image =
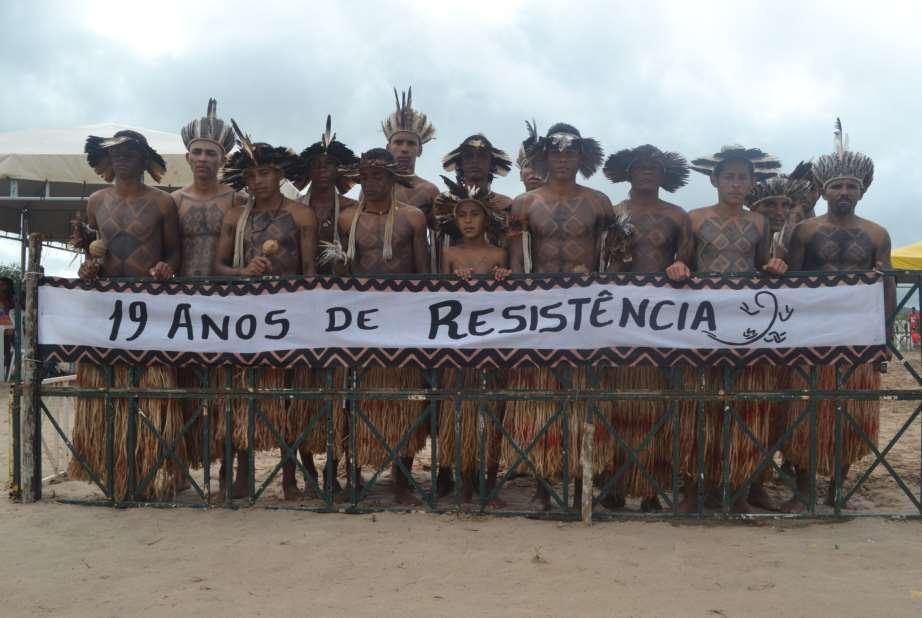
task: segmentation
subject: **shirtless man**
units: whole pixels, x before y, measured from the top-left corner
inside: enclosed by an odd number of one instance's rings
[[[115,185],[91,194],[87,204],[87,226],[79,226],[72,244],[82,248],[88,247],[94,230],[105,247],[105,256],[86,260],[79,268],[78,275],[85,279],[124,277],[171,279],[178,270],[181,256],[176,205],[168,193],[145,185],[143,175],[146,170],[155,181],[159,181],[166,169],[165,162],[148,144],[143,135],[133,131],[118,131],[112,138],[88,137],[85,149],[88,162],[103,179]],[[90,414],[91,420],[75,422],[73,443],[91,462],[102,463],[105,459],[95,457],[105,446],[94,441],[94,437],[105,434],[104,417],[99,400],[78,400],[77,415]],[[157,428],[167,443],[172,443],[180,457],[185,457],[184,446],[172,429],[182,425],[182,409],[177,403],[166,400],[154,400],[147,407],[148,418]],[[142,479],[156,462],[161,449],[145,425],[139,424],[136,453],[136,479]],[[173,497],[179,475],[173,460],[166,460],[154,479],[137,499]],[[155,381],[161,386],[176,383],[175,371],[169,367],[155,365],[143,368],[140,378],[141,387]],[[115,456],[115,499],[131,498],[127,493],[127,462],[125,457]],[[89,363],[80,363],[78,367],[78,385],[103,385],[101,368]],[[128,387],[126,366],[116,365],[114,375],[115,387]],[[118,431],[115,436],[115,453],[127,453],[127,434]],[[73,478],[87,478],[82,467],[71,465]],[[115,401],[117,414],[127,413],[125,400]],[[81,435],[88,426],[95,426],[97,430]],[[96,468],[97,474],[104,474],[104,469]]]
[[[400,203],[416,207],[428,216],[434,200],[440,193],[438,187],[431,182],[416,175],[415,170],[416,163],[423,151],[423,145],[435,138],[435,130],[425,115],[412,108],[412,87],[400,98],[395,88],[396,109],[382,124],[382,129],[387,140],[386,150],[394,157],[401,174],[408,176],[408,182],[396,185],[397,198]]]
[[[301,165],[300,159],[288,149],[263,143],[251,143],[248,137],[235,131],[240,148],[231,156],[223,173],[223,182],[239,191],[246,188],[250,198],[245,207],[229,209],[224,216],[213,268],[215,275],[249,277],[269,275],[293,277],[315,274],[316,218],[313,211],[281,195],[280,184],[283,179],[296,176]],[[234,434],[238,468],[233,490],[234,497],[244,497],[247,492],[246,482],[249,463],[246,453],[246,423],[248,402],[240,401],[235,403]],[[260,402],[264,415],[290,445],[300,432],[297,423],[288,423],[288,408],[284,400],[265,400]],[[295,477],[295,461],[285,460],[283,466],[283,490],[286,501],[301,498]],[[258,387],[284,387],[289,379],[283,369],[267,368],[262,370]],[[270,450],[279,447],[275,437],[264,423],[257,422],[255,450]],[[238,374],[238,387],[248,387],[243,376]]]
[[[784,274],[788,267],[783,260],[771,257],[770,227],[763,215],[743,209],[745,198],[750,192],[756,179],[771,176],[780,165],[777,159],[757,149],[747,149],[737,146],[727,146],[713,156],[700,158],[692,162],[692,169],[708,175],[718,194],[718,204],[693,210],[689,213],[695,245],[691,268],[698,272],[753,272],[760,270],[773,274]],[[721,430],[723,405],[707,403],[704,410],[705,440],[704,482],[706,491],[716,492],[721,484],[722,456]],[[763,455],[748,435],[734,422],[726,452],[741,453],[734,458],[741,463],[730,468],[730,493],[734,492],[749,479]],[[770,418],[765,401],[738,404],[737,412],[755,437],[765,446],[769,438]],[[684,512],[693,512],[698,508],[694,489],[695,465],[698,450],[696,446],[685,455],[684,499],[679,508]],[[765,374],[770,367],[744,367],[738,375],[735,388],[742,390],[759,390],[766,381]],[[722,384],[723,370],[703,370],[710,391]],[[737,499],[732,506],[735,512],[748,512],[752,509],[745,496]],[[683,431],[695,433],[693,414],[690,409],[683,417]],[[696,444],[695,438],[683,443]]]
[[[357,205],[355,201],[343,195],[355,184],[342,173],[345,169],[355,166],[359,161],[351,149],[337,139],[331,128],[331,117],[328,116],[325,130],[320,140],[302,151],[301,155],[306,173],[305,179],[309,184],[309,189],[300,201],[312,210],[317,220],[318,232],[318,253],[317,274],[334,275],[335,255],[342,245],[338,227],[338,218],[344,209]],[[325,254],[323,248],[328,250]]]
[[[694,247],[689,216],[683,208],[659,198],[660,188],[672,193],[686,184],[689,172],[687,160],[677,153],[662,151],[651,145],[644,145],[624,150],[609,157],[604,168],[605,175],[614,183],[631,182],[630,196],[615,208],[628,216],[633,229],[627,249],[610,256],[607,269],[612,272],[666,273],[677,281],[686,278]],[[633,448],[637,449],[656,425],[659,418],[669,410],[668,402],[643,401],[599,402],[600,413],[607,414],[614,430]],[[645,512],[662,510],[656,491],[636,465],[629,465],[613,492],[600,502],[609,509],[623,507],[625,495],[642,497],[641,507]],[[606,390],[640,389],[667,390],[669,385],[663,371],[655,367],[608,368],[602,372],[602,387]],[[661,487],[669,487],[672,476],[672,440],[671,423],[661,427],[648,448],[637,453],[638,458]],[[617,441],[613,439],[596,445],[596,457],[602,483],[630,459],[618,447]]]
[[[763,215],[769,224],[771,235],[771,255],[781,259],[785,258],[790,235],[795,225],[804,219],[803,207],[810,185],[805,181],[797,180],[785,175],[779,175],[756,183],[753,189],[746,198],[746,204],[750,210]]]
[[[394,158],[388,151],[378,148],[363,153],[358,167],[363,197],[359,204],[344,210],[340,215],[339,226],[341,237],[348,239],[346,256],[352,275],[365,276],[400,274],[419,274],[427,272],[428,256],[426,217],[420,209],[396,200],[396,186],[412,184],[412,175],[401,173]],[[425,403],[412,401],[359,401],[361,410],[383,435],[390,448],[395,448],[423,411]],[[420,369],[372,367],[361,371],[359,385],[364,389],[385,388],[421,388],[425,383]],[[361,483],[361,466],[368,465],[378,468],[388,459],[388,452],[363,421],[356,424],[357,482]],[[412,472],[413,456],[424,446],[427,433],[425,424],[421,424],[398,455],[407,472]],[[392,462],[395,498],[400,504],[414,503],[408,479],[396,462]]]
[[[839,125],[837,132],[837,152],[819,158],[814,167],[814,173],[827,203],[827,214],[806,220],[796,227],[791,240],[789,261],[792,271],[866,271],[891,268],[890,256],[891,242],[888,232],[880,225],[856,215],[854,211],[873,180],[874,165],[871,159],[863,154],[845,150]],[[835,401],[817,401],[817,474],[829,477],[835,476]],[[879,389],[881,378],[876,366],[865,363],[855,368],[848,380],[841,387],[836,384],[836,368],[823,366],[817,371],[817,388],[823,390],[846,389],[850,390]],[[801,496],[806,496],[809,485],[809,426],[806,422],[796,429],[784,451],[785,459],[792,462],[797,470],[797,486]],[[880,403],[875,400],[861,401],[842,401],[843,407],[873,442],[877,441],[879,423]],[[851,465],[871,451],[850,423],[843,422],[840,478],[845,479]],[[893,277],[884,277],[885,315],[892,315],[896,302]],[[805,505],[795,495],[781,507],[788,512],[801,512]],[[832,507],[835,497],[834,479],[831,478],[825,503]],[[790,423],[803,411],[803,406],[791,405]],[[852,368],[842,367],[843,374]]]
[[[193,182],[171,194],[178,208],[180,237],[183,258],[179,273],[183,277],[203,277],[212,275],[212,269],[224,214],[235,205],[243,202],[232,188],[219,182],[219,173],[228,153],[234,148],[235,140],[231,126],[216,116],[216,100],[212,98],[208,103],[205,117],[192,120],[181,129],[181,136],[187,150],[186,160],[192,170]],[[203,457],[201,416],[186,435],[188,455],[193,464],[201,465]],[[196,370],[190,368],[180,368],[178,372],[179,387],[199,387],[200,383]],[[223,492],[225,481],[225,470],[229,464],[221,448],[219,453],[211,450],[211,456],[221,456],[221,470],[219,474],[219,484]],[[184,420],[188,420],[202,403],[193,401],[184,401]],[[222,384],[223,370],[211,370],[207,375],[211,385]],[[211,402],[209,414],[215,419],[221,414],[217,402]],[[223,436],[215,434],[215,446],[222,444]]]
[[[599,270],[601,236],[612,222],[614,212],[610,200],[602,193],[576,183],[577,172],[589,178],[602,162],[603,152],[597,141],[582,137],[575,127],[560,123],[551,127],[546,136],[539,139],[528,156],[549,171],[546,185],[516,197],[512,204],[509,247],[511,270],[517,273],[588,273]],[[531,401],[510,401],[507,406],[504,425],[520,446],[525,447],[536,437],[538,429],[556,413],[557,402]],[[558,455],[562,438],[562,420],[554,423],[536,444],[529,457],[542,478],[560,479],[564,463]],[[569,387],[560,383],[549,368],[514,370],[511,374],[509,388],[538,387],[551,390]],[[572,479],[578,476],[578,448],[584,411],[581,405],[570,414],[571,455],[569,465]],[[503,447],[503,459],[511,466],[519,457],[508,440]],[[574,388],[586,381],[586,369],[579,366],[570,372]],[[539,482],[536,497],[547,510],[550,506],[549,496],[543,483]],[[530,235],[530,250],[526,252],[522,242],[525,231]],[[577,495],[582,485],[576,483]]]

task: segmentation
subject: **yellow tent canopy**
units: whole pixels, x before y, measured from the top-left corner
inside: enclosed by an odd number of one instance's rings
[[[922,241],[920,241],[909,245],[891,250],[891,260],[893,268],[899,270],[922,270]]]

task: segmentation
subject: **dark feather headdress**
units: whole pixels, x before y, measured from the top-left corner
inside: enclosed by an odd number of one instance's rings
[[[230,156],[222,171],[222,182],[237,190],[243,189],[246,185],[245,174],[247,170],[260,167],[274,167],[281,171],[285,178],[295,178],[300,174],[301,160],[294,152],[284,146],[274,147],[269,144],[260,142],[254,143],[249,136],[243,133],[235,121],[230,119],[239,149]]]
[[[318,156],[326,156],[334,160],[338,165],[340,174],[337,183],[337,187],[341,194],[349,191],[355,182],[354,168],[358,164],[359,159],[350,148],[336,139],[336,134],[332,132],[331,116],[327,115],[325,129],[321,139],[303,150],[300,155],[303,162],[302,173],[303,178],[309,181],[310,177],[309,170],[311,159]]]
[[[562,152],[572,148],[577,149],[580,155],[580,164],[579,171],[586,178],[591,177],[597,170],[603,161],[604,153],[598,141],[594,139],[582,137],[579,131],[571,125],[563,123],[558,123],[550,127],[546,136],[538,139],[533,149],[525,151],[527,158],[532,159],[541,165],[546,165],[548,151],[554,149]]]
[[[84,151],[88,162],[95,172],[107,182],[111,182],[114,178],[114,172],[108,150],[119,145],[129,143],[134,145],[145,154],[146,170],[155,182],[159,182],[166,171],[166,164],[164,160],[148,143],[145,137],[136,131],[128,130],[117,131],[112,138],[106,138],[90,135],[86,141]]]
[[[452,237],[457,237],[461,235],[456,223],[457,209],[461,204],[468,202],[477,203],[483,210],[487,219],[486,232],[491,241],[495,242],[505,236],[505,231],[508,224],[507,212],[494,207],[492,200],[493,193],[480,191],[479,187],[470,187],[462,183],[455,182],[442,174],[441,178],[449,190],[442,193],[438,201],[442,207],[437,210],[435,217],[439,231]]]
[[[529,153],[533,153],[540,138],[537,132],[536,123],[534,119],[530,123],[526,119],[525,123],[528,132],[528,136],[520,145],[517,155],[516,163],[519,168],[523,167],[526,163],[530,161]]]
[[[210,142],[218,146],[225,155],[231,151],[235,144],[235,137],[231,126],[216,116],[216,99],[210,98],[207,107],[206,116],[191,121],[181,129],[181,136],[187,151],[192,142],[202,140]]]
[[[460,171],[462,153],[464,149],[485,149],[491,154],[490,175],[506,176],[512,166],[512,161],[504,151],[494,147],[488,138],[478,133],[467,138],[456,148],[443,157],[443,167],[447,172]]]
[[[757,148],[748,148],[738,145],[723,146],[720,152],[693,160],[690,167],[694,170],[709,176],[714,174],[726,163],[733,160],[740,160],[748,163],[755,181],[766,179],[776,175],[776,170],[781,167],[781,162],[775,157],[764,152]]]
[[[796,178],[791,175],[778,175],[755,183],[751,192],[746,196],[745,203],[750,209],[754,209],[760,202],[769,199],[785,199],[793,204],[806,201],[806,195],[810,188],[810,182],[802,178]]]
[[[382,124],[383,132],[388,142],[395,133],[405,132],[413,133],[418,136],[421,146],[435,138],[435,130],[425,114],[419,112],[412,107],[412,90],[410,86],[400,97],[395,87],[394,92],[396,103],[396,111],[389,115]]]
[[[831,154],[822,156],[813,164],[813,175],[819,188],[824,192],[829,184],[835,181],[847,178],[858,181],[861,186],[862,196],[873,181],[874,165],[871,158],[861,153],[848,150],[848,137],[843,131],[841,120],[837,118],[835,127],[834,138],[835,151]]]
[[[654,146],[647,144],[631,149],[624,149],[610,156],[607,160],[603,169],[605,176],[614,183],[630,181],[630,168],[637,160],[648,159],[662,166],[664,173],[662,188],[669,192],[673,192],[688,183],[689,167],[687,160],[679,154],[674,152],[664,152]]]
[[[396,183],[407,188],[412,188],[414,176],[410,174],[406,174],[400,171],[397,163],[393,156],[386,150],[382,148],[373,148],[363,153],[359,159],[358,163],[352,169],[353,177],[357,177],[360,170],[374,167],[387,170],[394,178]]]

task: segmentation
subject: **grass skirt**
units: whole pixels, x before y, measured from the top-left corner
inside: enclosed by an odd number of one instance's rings
[[[428,402],[422,401],[394,400],[356,400],[355,405],[368,419],[383,437],[390,448],[394,449],[424,411]],[[426,386],[423,371],[415,368],[387,368],[373,367],[360,371],[358,389],[418,389]],[[361,466],[381,467],[389,456],[384,446],[364,421],[356,416],[356,463]],[[413,456],[424,447],[430,426],[428,420],[423,420],[414,432],[408,438],[406,445],[397,455],[401,456]]]
[[[272,422],[277,432],[285,439],[290,433],[287,398],[281,396],[271,399],[256,400],[256,405],[266,419]],[[244,452],[248,446],[248,421],[249,401],[242,398],[231,402],[233,448]],[[288,370],[273,368],[256,368],[256,390],[286,388],[289,381]],[[254,439],[254,451],[265,451],[279,448],[278,442],[265,422],[255,414]],[[237,389],[250,389],[250,369],[234,369],[233,387]],[[225,436],[225,410],[223,405],[217,417],[216,430],[219,436]],[[223,384],[224,376],[222,370],[221,379]]]
[[[762,452],[736,420],[731,417],[729,443],[724,449],[723,432],[723,402],[705,401],[702,405],[704,453],[703,466],[705,488],[709,490],[720,487],[723,479],[724,450],[729,453],[729,480],[731,488],[736,489],[743,485],[754,472],[762,458]],[[685,401],[682,405],[682,416],[680,424],[680,448],[683,474],[697,478],[698,444],[695,424],[695,409],[699,402]],[[767,401],[739,401],[729,404],[763,446],[768,447],[771,429],[771,412]],[[734,391],[762,391],[772,388],[774,381],[771,366],[746,367],[736,372],[732,387]],[[685,371],[685,388],[690,391],[705,392],[715,392],[723,389],[723,369],[696,370]]]
[[[817,400],[817,475],[831,478],[835,473],[835,426],[836,404],[835,400]],[[842,400],[843,411],[848,412],[876,446],[878,442],[880,411],[880,402],[871,400]],[[794,430],[791,438],[782,450],[785,458],[803,470],[809,470],[809,453],[810,423],[809,416]],[[842,465],[850,465],[870,453],[870,449],[851,423],[843,415],[842,422]],[[843,390],[875,390],[881,387],[881,375],[872,364],[864,364],[857,367],[844,385]],[[835,367],[817,367],[817,390],[834,390],[836,376]],[[785,417],[785,431],[807,407],[807,401],[797,401],[792,403]],[[800,375],[791,370],[789,388],[799,389],[810,387]],[[841,373],[847,372],[848,368],[843,368]]]
[[[460,450],[462,474],[474,474],[479,472],[481,427],[479,410],[481,405],[498,418],[501,402],[464,400],[460,406]],[[444,400],[440,402],[439,415],[438,458],[440,467],[454,467],[457,461],[455,433],[455,400]],[[481,369],[446,369],[441,373],[440,384],[442,388],[453,389],[457,387],[460,372],[461,388],[465,390],[481,390]],[[486,466],[495,461],[498,455],[497,451],[501,434],[498,427],[489,418],[485,416],[483,427],[487,459]],[[487,389],[496,388],[499,382],[496,371],[486,371]]]
[[[581,471],[579,459],[582,428],[586,410],[585,402],[564,402],[562,413],[536,442],[528,455],[540,476],[552,480],[561,479],[564,468],[564,423],[568,423],[569,433],[569,475],[574,479]],[[521,450],[525,451],[547,422],[558,410],[559,402],[518,399],[508,401],[504,418],[504,427]],[[562,378],[569,374],[569,384],[561,384],[550,368],[516,369],[509,372],[508,389],[549,390],[561,390],[584,389],[587,383],[587,369],[583,367],[557,369]],[[502,445],[502,460],[505,466],[512,467],[519,458],[518,452],[506,439]],[[517,467],[522,472],[531,473],[531,469],[522,464]]]
[[[599,412],[609,419],[614,430],[618,432],[623,440],[636,451],[648,436],[661,416],[670,414],[669,402],[664,401],[611,400],[599,402]],[[619,494],[636,497],[648,497],[656,493],[653,486],[613,436],[609,436],[604,425],[596,422],[596,437],[601,433],[603,439],[595,445],[595,471],[613,474],[626,462],[629,466],[616,486]],[[656,367],[603,368],[600,384],[603,389],[609,391],[661,391],[669,389],[668,373]],[[661,490],[668,491],[672,485],[672,447],[673,427],[671,418],[667,418],[644,450],[637,452],[637,458],[659,485]]]
[[[325,409],[326,400],[292,400],[291,407],[292,421],[290,427],[296,431],[289,437],[289,443],[293,442],[304,428],[317,416],[313,429],[307,435],[303,443],[309,452],[322,455],[327,454],[327,429]],[[342,400],[332,400],[333,449],[334,457],[338,458],[344,451],[346,437],[348,433],[348,417]],[[320,389],[326,387],[326,369],[319,369],[298,368],[293,371],[293,389]],[[346,368],[333,369],[331,388],[340,389],[346,385]]]
[[[157,462],[162,452],[161,443],[141,417],[145,416],[173,449],[181,462],[188,463],[185,441],[178,439],[183,423],[182,406],[178,400],[140,399],[136,429],[135,461],[134,472],[136,483],[140,484]],[[86,459],[88,464],[103,483],[107,483],[106,461],[105,400],[101,398],[77,398],[72,441],[77,452]],[[115,497],[120,500],[128,499],[129,458],[128,453],[128,425],[130,406],[128,399],[113,399],[113,448]],[[178,467],[172,459],[167,457],[144,489],[135,496],[139,499],[163,500],[172,498],[176,492]],[[140,369],[139,388],[175,388],[177,384],[176,370],[160,365]],[[81,361],[77,369],[77,385],[86,388],[100,388],[105,386],[104,373],[98,366]],[[130,386],[130,371],[128,366],[120,364],[113,367],[113,388],[125,388]],[[73,457],[68,468],[70,479],[89,480],[90,476]]]

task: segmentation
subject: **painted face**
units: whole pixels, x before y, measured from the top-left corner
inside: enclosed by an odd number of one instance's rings
[[[745,161],[731,160],[722,166],[719,174],[712,175],[711,180],[712,185],[717,189],[720,202],[741,207],[747,194],[752,190],[753,180],[749,165]]]
[[[186,158],[195,177],[202,180],[209,180],[216,179],[219,171],[224,162],[225,157],[223,152],[215,143],[204,140],[194,140],[189,146]]]
[[[362,191],[367,199],[378,201],[384,200],[388,198],[394,185],[394,179],[390,172],[380,167],[374,166],[361,166],[359,175]]]
[[[398,132],[393,135],[389,141],[386,149],[395,158],[399,168],[403,171],[407,171],[414,168],[416,159],[421,155],[422,149],[418,136],[416,134],[408,132]]]
[[[129,178],[136,178],[143,174],[146,164],[146,159],[145,154],[140,146],[132,142],[125,142],[109,149],[108,153],[112,164],[113,171],[116,177]]]
[[[780,232],[782,228],[789,219],[789,214],[792,208],[792,203],[789,199],[779,197],[761,200],[758,204],[753,207],[753,210],[763,215],[768,220],[772,232]]]
[[[629,169],[630,180],[632,189],[647,191],[655,191],[661,186],[664,180],[665,172],[662,164],[649,158],[642,158],[633,162]]]
[[[479,183],[487,181],[489,179],[492,156],[486,148],[464,147],[461,152],[460,164],[465,180],[471,183]]]
[[[463,238],[470,240],[480,237],[484,234],[486,226],[486,214],[481,206],[475,202],[467,201],[458,205],[455,212],[456,223]]]
[[[829,212],[839,215],[846,215],[854,213],[856,207],[858,202],[861,198],[861,186],[857,180],[850,178],[842,178],[829,183],[822,194],[827,203]]]
[[[335,160],[325,155],[314,156],[310,161],[309,170],[311,183],[316,188],[325,190],[334,185],[338,177],[338,166]]]
[[[245,174],[245,179],[248,190],[253,196],[261,201],[271,199],[275,194],[279,192],[279,186],[283,176],[282,172],[277,168],[273,166],[260,166],[262,167],[248,169]]]

